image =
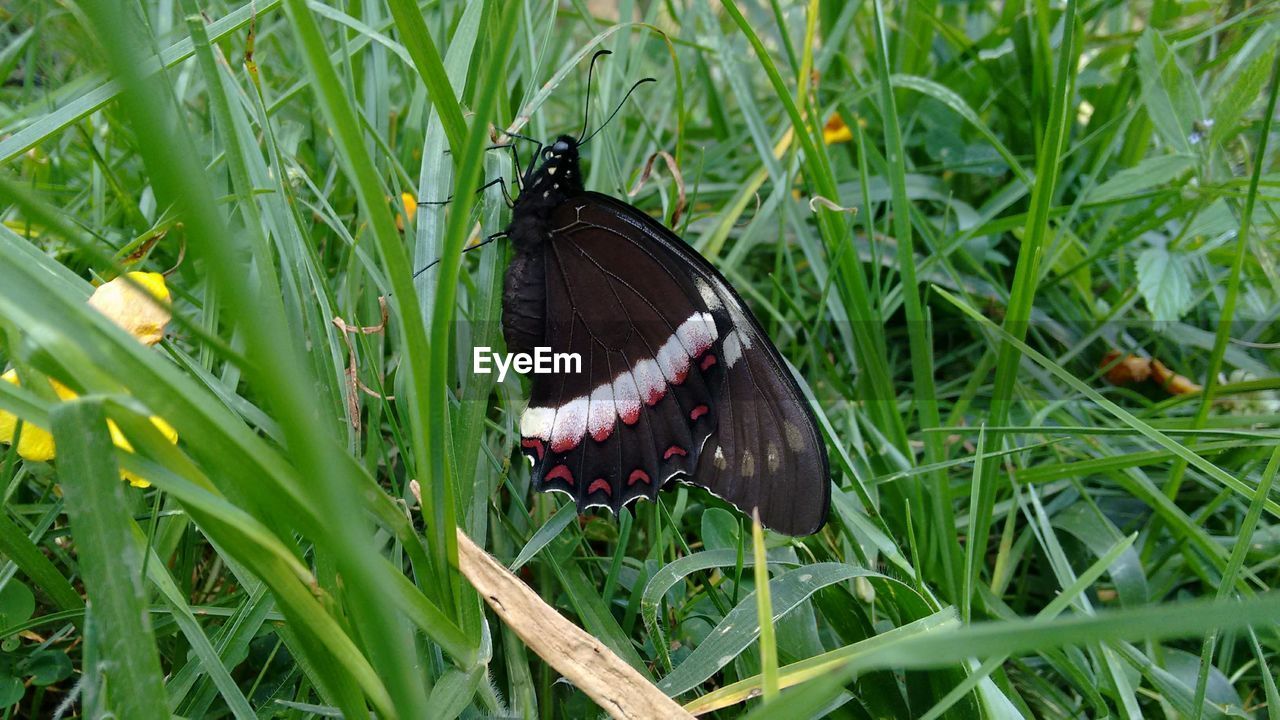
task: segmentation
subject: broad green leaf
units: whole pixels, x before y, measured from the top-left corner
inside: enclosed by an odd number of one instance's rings
[[[38,686],[47,686],[64,680],[71,676],[73,669],[72,661],[63,650],[43,650],[35,653],[25,660],[23,664],[23,671],[31,677],[32,684]]]
[[[1153,247],[1143,251],[1135,260],[1135,269],[1138,281],[1138,290],[1143,297],[1154,320],[1161,322],[1172,322],[1180,319],[1189,308],[1193,298],[1190,279],[1183,257],[1162,247]]]
[[[26,622],[33,614],[35,610],[35,599],[31,590],[22,582],[16,579],[10,579],[0,590],[0,628],[6,628]]]

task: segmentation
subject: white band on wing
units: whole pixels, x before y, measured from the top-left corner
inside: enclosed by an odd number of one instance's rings
[[[666,394],[669,384],[681,384],[687,375],[691,362],[709,349],[718,336],[715,320],[710,312],[696,312],[682,323],[658,350],[655,357],[641,360],[631,369],[622,372],[611,381],[595,387],[590,394],[577,397],[558,407],[529,407],[522,413],[520,424],[521,435],[526,438],[537,438],[550,443],[553,452],[564,452],[573,448],[588,433],[599,442],[607,439],[619,418],[627,425],[637,423],[642,404],[654,405]]]

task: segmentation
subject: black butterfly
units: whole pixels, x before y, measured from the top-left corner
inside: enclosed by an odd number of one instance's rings
[[[520,420],[521,448],[531,462],[535,489],[568,493],[579,507],[604,506],[616,511],[636,497],[654,498],[667,481],[677,480],[705,488],[747,513],[757,507],[764,526],[791,535],[815,534],[825,522],[830,500],[828,455],[812,412],[779,354],[737,292],[715,268],[667,228],[628,203],[584,189],[578,149],[585,140],[565,135],[541,151],[541,165],[528,167],[505,234],[515,249],[503,282],[503,328],[508,351],[533,353],[537,345],[581,355],[582,373],[532,376],[531,399]]]

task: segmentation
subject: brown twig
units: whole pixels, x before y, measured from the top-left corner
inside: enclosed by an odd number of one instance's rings
[[[335,316],[331,322],[342,332],[341,336],[348,352],[348,364],[344,371],[347,388],[346,397],[349,420],[354,431],[358,434],[361,430],[360,409],[358,390],[378,399],[395,400],[393,395],[383,395],[365,385],[359,378],[355,349],[349,334],[353,333],[366,334],[374,334],[382,332],[387,324],[389,315],[385,297],[378,297],[381,315],[379,324],[372,326],[362,326],[350,325],[340,316]]]

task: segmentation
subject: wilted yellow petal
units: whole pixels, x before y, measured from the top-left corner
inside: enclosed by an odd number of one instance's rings
[[[121,276],[97,288],[89,300],[89,304],[122,328],[148,345],[154,345],[163,339],[164,330],[171,317],[170,311],[156,304]],[[171,297],[162,274],[149,272],[129,272],[128,277],[139,284],[153,297],[167,303]]]
[[[829,118],[823,128],[823,139],[826,144],[831,144],[852,141],[852,132],[845,123],[842,117],[837,113],[833,113]]]

